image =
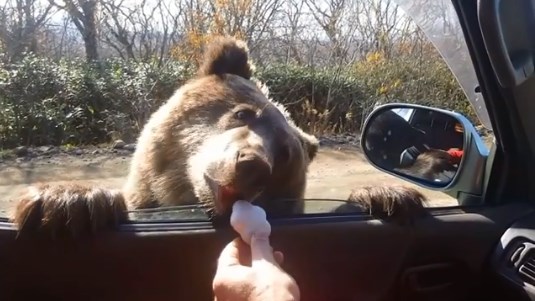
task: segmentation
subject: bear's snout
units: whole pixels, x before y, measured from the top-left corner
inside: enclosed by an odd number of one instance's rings
[[[243,149],[239,151],[238,150],[235,167],[235,185],[237,190],[245,197],[252,197],[264,189],[268,184],[272,173],[272,169],[267,157],[263,155],[259,152],[251,149]]]

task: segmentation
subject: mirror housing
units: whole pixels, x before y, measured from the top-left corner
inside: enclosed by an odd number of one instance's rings
[[[482,196],[486,162],[489,155],[489,150],[474,126],[465,116],[456,112],[419,105],[400,103],[389,103],[375,108],[366,119],[361,135],[360,144],[365,157],[372,166],[384,172],[424,188],[438,191],[442,191],[459,200],[461,204],[466,203],[465,198]],[[449,147],[457,148],[461,145],[461,159],[455,163],[453,168],[448,164],[450,176],[444,177],[448,180],[429,180],[439,174],[437,172],[430,177],[421,173],[420,169],[409,171],[408,166],[416,161],[405,161],[406,149],[413,145],[425,145],[425,148],[418,147],[420,151],[412,154],[409,158],[414,158],[418,159],[421,154],[431,151],[438,152],[442,155],[441,159],[452,158],[448,155],[456,152],[447,152]],[[458,140],[450,140],[452,145],[445,145],[436,137],[436,133],[426,132],[427,129],[419,127],[413,118],[417,113],[426,113],[442,120],[452,120],[462,127],[462,137]],[[390,128],[384,128],[385,119],[394,117],[399,118],[401,114],[392,115],[396,110],[410,112],[410,116],[402,117],[404,122],[393,124],[389,124]],[[382,142],[379,148],[371,146],[378,142]],[[385,136],[378,140],[378,127],[380,133]],[[382,160],[390,156],[391,160]],[[445,174],[443,169],[441,174]]]

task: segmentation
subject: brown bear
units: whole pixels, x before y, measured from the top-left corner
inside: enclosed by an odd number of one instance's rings
[[[200,67],[198,76],[180,87],[171,98],[152,115],[139,136],[137,149],[133,156],[129,174],[124,189],[124,195],[130,206],[134,209],[200,203],[207,204],[218,214],[225,213],[235,199],[255,200],[258,204],[277,198],[302,198],[305,190],[307,169],[317,152],[319,144],[315,137],[305,133],[296,126],[279,106],[271,101],[261,85],[251,79],[253,71],[248,59],[248,51],[244,42],[226,37],[215,38],[205,53],[204,64]]]
[[[244,42],[230,37],[217,37],[209,45],[197,75],[181,86],[167,102],[154,112],[140,134],[127,179],[122,191],[108,190],[71,183],[56,186],[46,185],[32,187],[20,200],[12,220],[18,227],[20,233],[41,233],[54,236],[62,233],[76,236],[114,226],[128,219],[126,209],[135,209],[192,204],[202,204],[213,217],[227,214],[234,201],[241,199],[252,201],[261,206],[269,213],[279,211],[300,213],[304,210],[303,202],[308,167],[317,154],[319,144],[316,138],[297,127],[283,106],[270,100],[267,90],[262,84],[252,78],[253,68],[249,61],[248,49]],[[277,202],[276,199],[290,199],[292,202]]]
[[[412,176],[418,179],[423,179],[430,182],[434,182],[437,180],[448,183],[456,173],[457,169],[453,157],[446,151],[438,149],[430,149],[420,154],[419,154],[411,165],[403,168],[398,168],[393,170],[401,173]]]

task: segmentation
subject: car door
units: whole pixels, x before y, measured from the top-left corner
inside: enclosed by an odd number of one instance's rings
[[[529,181],[533,168],[532,155],[535,142],[531,134],[534,108],[532,102],[535,91],[532,73],[519,74],[519,68],[500,71],[500,64],[511,65],[502,55],[509,42],[495,39],[504,30],[500,27],[481,28],[494,12],[480,9],[481,0],[453,0],[480,85],[472,88],[482,93],[497,140],[486,161],[481,194],[459,197],[459,206],[429,208],[425,216],[408,225],[388,222],[373,217],[366,213],[321,213],[271,218],[273,247],[285,253],[284,268],[297,280],[304,300],[498,300],[504,292],[488,285],[493,278],[488,261],[501,236],[514,221],[533,212],[532,189]],[[94,237],[75,241],[50,241],[18,238],[13,224],[4,219],[0,225],[0,297],[6,300],[212,300],[211,284],[219,251],[235,236],[227,221],[215,222],[200,219],[182,220],[137,221],[122,225],[119,230]],[[516,18],[516,26],[528,26],[523,21],[532,20],[532,11],[523,10],[527,18]],[[512,20],[501,19],[502,28]]]

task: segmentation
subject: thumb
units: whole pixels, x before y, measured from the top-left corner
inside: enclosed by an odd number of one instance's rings
[[[263,263],[268,262],[275,266],[279,267],[278,261],[276,259],[268,237],[260,236],[253,236],[250,242],[252,263],[252,267],[256,266]]]

